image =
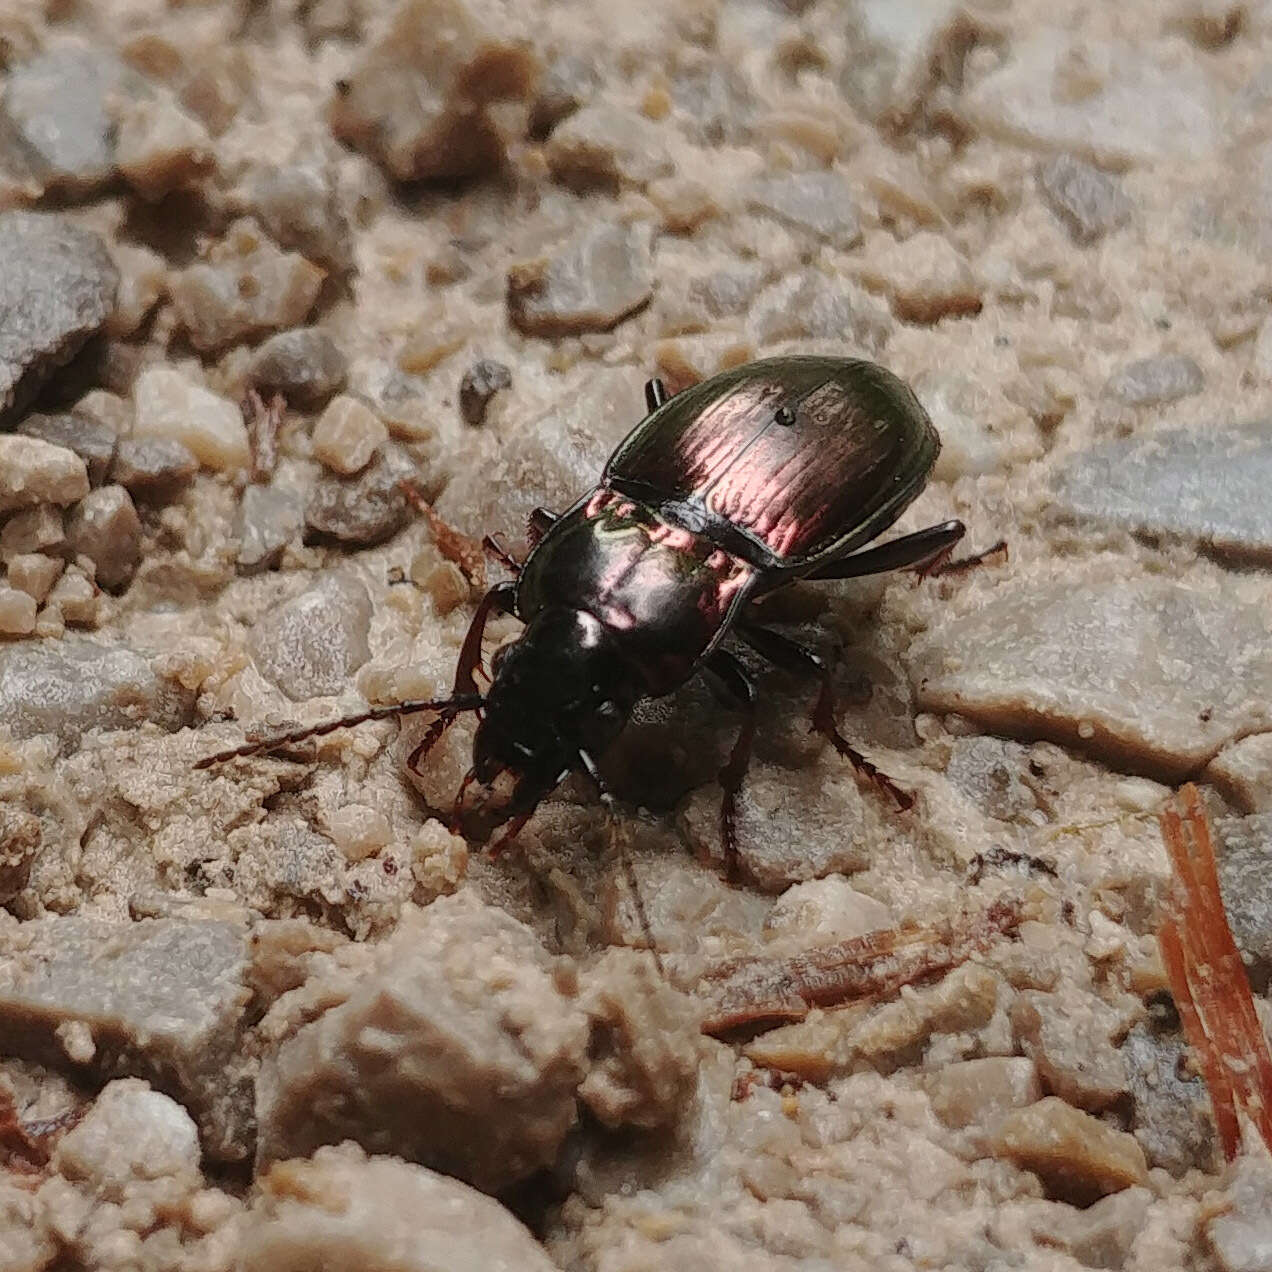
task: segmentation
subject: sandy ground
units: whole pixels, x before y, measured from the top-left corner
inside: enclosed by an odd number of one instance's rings
[[[265,0],[261,3],[0,2],[0,632],[0,1156],[0,1269],[876,1269],[1268,1269],[1272,1168],[1256,1142],[1224,1163],[1155,941],[1171,874],[1155,817],[1174,785],[1200,779],[1220,832],[1220,881],[1257,997],[1272,982],[1272,313],[1272,13],[1255,0],[1105,5],[1027,0],[655,0],[636,6],[521,0]],[[962,518],[969,550],[1009,544],[975,571],[799,586],[766,604],[767,619],[833,658],[841,730],[916,799],[903,814],[807,728],[815,685],[761,665],[758,742],[737,815],[743,882],[722,880],[716,779],[740,722],[701,682],[644,707],[603,761],[666,976],[657,973],[591,788],[571,778],[497,860],[444,823],[472,753],[472,723],[457,722],[412,779],[403,763],[432,717],[377,723],[203,770],[194,761],[257,734],[447,690],[477,599],[505,571],[473,550],[486,532],[523,551],[529,510],[573,503],[641,414],[648,376],[676,390],[750,358],[790,352],[869,357],[911,382],[944,439],[931,482],[897,530]],[[833,982],[882,929],[918,954],[863,1001],[816,1006],[806,970],[824,956]],[[502,617],[489,625],[487,652],[520,629]]]

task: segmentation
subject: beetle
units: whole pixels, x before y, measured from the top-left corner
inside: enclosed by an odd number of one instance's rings
[[[797,580],[845,579],[944,561],[966,530],[954,519],[868,548],[922,490],[941,447],[935,427],[910,389],[890,371],[865,360],[812,356],[787,356],[754,361],[669,396],[657,378],[646,385],[647,414],[611,455],[596,486],[560,515],[538,508],[530,515],[530,553],[518,562],[488,538],[486,544],[516,576],[487,590],[462,641],[450,697],[387,704],[313,728],[296,729],[199,760],[200,768],[370,720],[426,711],[439,713],[406,762],[415,773],[444,730],[462,711],[478,712],[472,763],[456,801],[457,811],[472,781],[487,787],[505,770],[515,778],[502,845],[513,839],[544,798],[573,771],[586,772],[611,807],[597,764],[640,700],[668,696],[699,672],[707,674],[744,713],[741,728],[720,776],[722,836],[727,874],[737,876],[736,806],[754,739],[756,694],[752,675],[723,640],[732,634],[772,663],[820,678],[810,722],[861,773],[905,809],[913,799],[852,746],[837,730],[831,670],[824,657],[760,623],[754,603]],[[477,685],[485,626],[495,614],[512,614],[526,625],[518,638],[495,652],[486,694]]]

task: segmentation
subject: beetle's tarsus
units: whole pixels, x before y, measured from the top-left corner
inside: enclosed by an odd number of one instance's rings
[[[660,378],[654,377],[647,381],[645,385],[645,396],[647,409],[651,413],[663,405],[669,398],[664,383]]]
[[[833,689],[828,674],[824,679],[813,712],[810,731],[818,732],[830,742],[840,756],[848,760],[860,774],[895,802],[899,811],[907,811],[914,806],[914,796],[900,786],[848,742],[838,730],[835,721]]]
[[[920,578],[942,577],[966,572],[983,564],[995,557],[1001,557],[1005,563],[1009,558],[1009,547],[1006,539],[1001,539],[985,550],[954,560],[949,559],[952,554],[953,545],[918,570]]]

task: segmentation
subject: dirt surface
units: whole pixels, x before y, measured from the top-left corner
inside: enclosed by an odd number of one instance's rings
[[[1272,1245],[1267,1158],[1253,1145],[1225,1164],[1155,940],[1171,873],[1155,817],[1175,782],[1201,779],[1220,833],[1220,878],[1265,1025],[1272,1019],[1272,422],[1272,10],[1255,0],[1095,5],[1017,0],[673,0],[600,6],[567,0],[0,1],[0,1269],[562,1269],[568,1272],[1267,1269]],[[446,816],[472,756],[472,723],[459,720],[410,779],[403,763],[432,717],[379,722],[203,770],[195,761],[277,728],[323,723],[373,704],[446,693],[481,588],[507,572],[475,547],[486,532],[521,553],[531,509],[573,503],[642,412],[648,376],[675,390],[757,356],[812,352],[876,359],[912,384],[944,440],[932,480],[897,530],[962,518],[970,551],[1008,543],[975,570],[799,586],[765,603],[767,620],[833,658],[841,731],[916,799],[903,813],[808,728],[815,684],[759,665],[758,742],[737,815],[742,883],[723,882],[717,783],[740,722],[701,682],[642,708],[603,762],[623,815],[614,832],[584,781],[566,781],[501,857],[447,829]],[[614,851],[629,850],[666,975],[658,974]],[[491,622],[487,654],[519,626]]]

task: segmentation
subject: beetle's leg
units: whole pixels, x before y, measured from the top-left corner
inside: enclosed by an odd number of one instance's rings
[[[1008,554],[1008,544],[1005,539],[1001,539],[987,549],[952,561],[948,559],[953,548],[939,555],[930,562],[920,568],[919,572],[921,578],[935,577],[961,573],[981,565],[991,557],[1001,556],[1006,561]]]
[[[867,550],[829,561],[805,577],[815,580],[843,579],[871,575],[928,564],[949,554],[967,532],[962,521],[952,520],[895,539]]]
[[[528,534],[529,544],[533,549],[558,519],[558,515],[542,507],[536,507],[531,512],[528,519]]]
[[[645,385],[645,397],[647,410],[651,413],[660,407],[667,401],[669,396],[661,379],[655,377],[647,381]]]
[[[515,599],[515,583],[502,581],[486,593],[475,612],[459,654],[454,681],[454,694],[478,694],[474,673],[481,665],[482,642],[487,621],[492,614],[512,612]],[[456,711],[442,711],[407,758],[407,769],[418,777],[423,761],[456,717]]]
[[[515,576],[519,573],[522,565],[503,545],[496,534],[488,534],[483,537],[482,542],[483,550],[491,557],[496,560]]]
[[[720,824],[726,879],[730,882],[737,882],[741,875],[736,832],[736,802],[750,761],[755,731],[756,690],[753,680],[737,657],[724,649],[716,649],[707,660],[704,667],[714,675],[723,688],[745,712],[742,725],[728,760],[718,776],[722,791]]]
[[[836,726],[834,692],[830,665],[820,654],[768,628],[741,624],[736,629],[739,636],[764,657],[778,666],[791,671],[812,671],[820,677],[821,687],[812,712],[811,728],[828,739],[841,756],[849,760],[859,772],[892,798],[902,811],[913,806],[913,796],[899,786],[858,751],[840,734]]]

